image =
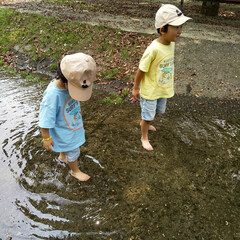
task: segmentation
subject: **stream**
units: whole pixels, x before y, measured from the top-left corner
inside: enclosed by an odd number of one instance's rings
[[[217,109],[202,112],[197,108],[187,111],[179,104],[170,100],[165,114],[153,121],[158,131],[150,134],[151,143],[154,148],[154,152],[148,152],[141,148],[139,122],[140,112],[139,105],[126,103],[120,105],[108,104],[101,101],[108,93],[95,89],[91,99],[87,102],[82,103],[83,118],[86,131],[86,143],[82,146],[79,161],[79,168],[91,176],[90,180],[82,183],[71,177],[68,166],[58,160],[57,154],[48,152],[43,149],[38,124],[38,110],[46,84],[35,83],[10,73],[1,72],[0,81],[2,92],[0,99],[0,207],[0,240],[41,239],[135,239],[230,239],[240,239],[240,125],[239,118],[231,117],[231,112],[238,113],[239,105],[226,114],[217,113]],[[49,77],[44,76],[47,83]],[[189,104],[192,100],[186,99]]]

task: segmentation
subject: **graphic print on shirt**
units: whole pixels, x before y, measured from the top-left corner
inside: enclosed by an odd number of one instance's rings
[[[79,102],[75,100],[70,97],[69,97],[64,106],[63,111],[64,116],[66,123],[71,130],[74,131],[75,131],[83,127],[82,117],[81,115],[80,108],[80,104]]]
[[[157,65],[156,67],[155,76],[155,81],[158,87],[161,88],[169,88],[173,86],[174,67],[174,56],[173,54],[169,54],[162,59],[160,61]]]

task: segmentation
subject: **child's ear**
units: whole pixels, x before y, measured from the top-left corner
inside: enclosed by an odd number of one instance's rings
[[[164,27],[161,27],[160,30],[160,34],[162,35],[166,33]]]

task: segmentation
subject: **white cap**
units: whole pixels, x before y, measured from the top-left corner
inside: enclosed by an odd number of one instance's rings
[[[82,53],[74,53],[76,54],[67,55],[63,58],[60,64],[60,68],[64,76],[68,81],[68,88],[70,96],[74,99],[80,101],[86,101],[91,97],[92,91],[93,83],[96,79],[96,64],[93,58],[90,56],[86,54]]]
[[[155,19],[155,28],[157,29],[162,27],[168,24],[174,26],[179,26],[186,22],[187,20],[192,19],[192,18],[184,16],[180,9],[179,9],[175,6],[171,4],[163,4],[159,9],[156,14]]]

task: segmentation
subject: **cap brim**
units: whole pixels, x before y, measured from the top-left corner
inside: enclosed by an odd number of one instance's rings
[[[180,16],[182,17],[176,19],[176,20],[173,21],[168,23],[169,25],[174,26],[179,26],[183,24],[187,21],[191,19],[192,19],[192,18],[184,16]]]
[[[69,83],[68,84],[68,88],[70,96],[74,99],[78,101],[85,101],[89,100],[92,94],[92,89],[93,85],[88,86],[90,87],[84,88],[78,88]]]

